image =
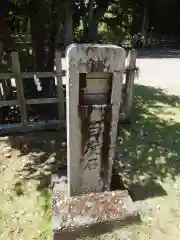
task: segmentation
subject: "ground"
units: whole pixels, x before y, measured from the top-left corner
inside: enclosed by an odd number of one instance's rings
[[[56,171],[59,166],[64,166],[63,156],[65,156],[63,143],[61,135],[54,137],[54,134],[48,133],[42,134],[36,133],[36,136],[32,134],[32,135],[21,137],[14,137],[7,139],[1,138],[0,145],[0,175],[1,179],[0,186],[0,240],[11,239],[43,239],[41,240],[50,239],[51,233],[51,193],[50,189],[51,179],[51,172]]]
[[[180,61],[177,57],[177,53],[170,53],[166,51],[156,56],[152,54],[140,55],[137,64],[140,68],[140,79],[136,81],[134,89],[133,116],[131,125],[120,124],[118,131],[116,162],[116,166],[120,173],[125,184],[128,188],[135,203],[140,210],[140,217],[134,221],[114,228],[107,228],[106,233],[100,234],[94,232],[94,236],[84,237],[80,239],[93,239],[97,240],[110,239],[124,240],[126,239],[139,240],[180,239],[180,164],[179,160],[180,152],[180,101],[178,97],[180,90],[179,78],[180,74]],[[62,168],[66,165],[64,132],[49,133],[49,132],[20,136],[13,136],[9,138],[1,138],[0,147],[0,240],[38,239],[47,240],[51,239],[51,173],[55,173],[57,169]]]

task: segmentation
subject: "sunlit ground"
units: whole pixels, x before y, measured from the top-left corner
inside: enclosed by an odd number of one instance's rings
[[[180,169],[180,162],[179,158],[180,152],[180,102],[176,97],[168,95],[161,90],[140,85],[135,87],[135,94],[132,125],[120,125],[118,130],[117,151],[117,164],[119,167],[119,171],[135,202],[140,209],[141,221],[136,223],[117,228],[100,236],[86,237],[86,239],[151,239],[180,239],[180,179],[179,175]],[[31,140],[26,136],[23,141],[21,138],[13,137],[7,141],[3,140],[0,144],[0,237],[1,240],[13,239],[14,240],[42,239],[43,240],[52,238],[51,231],[51,197],[50,184],[51,172],[56,172],[59,167],[65,164],[65,151],[62,146],[61,142],[60,135],[47,133],[46,136],[39,134],[31,135]]]

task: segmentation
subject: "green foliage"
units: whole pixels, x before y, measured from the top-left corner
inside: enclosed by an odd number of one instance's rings
[[[106,30],[100,32],[102,39],[106,42],[110,42],[118,44],[122,44],[123,41],[129,36],[131,32],[132,18],[132,1],[130,0],[122,0],[120,1],[116,0],[118,1],[113,1],[108,10],[102,19],[103,25]]]
[[[148,0],[94,0],[42,0],[36,0],[41,6],[38,14],[42,14],[45,22],[47,33],[47,39],[45,40],[51,41],[51,35],[54,34],[56,39],[57,31],[61,31],[61,37],[64,42],[62,36],[64,33],[64,27],[67,20],[67,11],[70,5],[72,6],[73,30],[74,40],[77,41],[85,40],[89,36],[85,33],[93,22],[89,20],[90,12],[92,9],[94,25],[98,25],[98,37],[97,41],[100,40],[104,42],[112,42],[120,44],[126,39],[130,39],[132,35],[141,31],[145,6],[148,10],[148,17],[149,25],[148,29],[154,27],[155,31],[163,32],[167,30],[172,32],[172,27],[176,28],[174,32],[179,32],[178,24],[175,17],[167,21],[167,10],[169,9],[171,16],[173,15],[180,6],[179,1],[175,0],[171,2],[168,0],[164,1],[160,0],[156,2]],[[9,26],[12,32],[20,34],[27,32],[28,24],[28,18],[33,12],[28,6],[29,0],[12,0],[7,9]],[[91,2],[93,2],[91,10]],[[54,31],[51,31],[53,27]]]

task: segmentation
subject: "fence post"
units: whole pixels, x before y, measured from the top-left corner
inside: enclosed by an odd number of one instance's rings
[[[123,110],[122,110],[125,116],[126,117],[124,118],[129,120],[131,116],[132,103],[133,93],[133,87],[135,75],[136,60],[137,56],[137,51],[133,49],[134,50],[130,50],[127,59],[127,67],[126,78],[124,92],[123,103],[123,107],[122,105]]]
[[[12,67],[13,73],[15,77],[16,86],[17,90],[17,94],[19,106],[20,108],[21,120],[23,125],[27,125],[28,123],[27,117],[26,102],[24,95],[23,85],[21,77],[21,72],[19,60],[18,52],[14,52],[16,51],[12,52],[11,53]]]
[[[1,86],[2,90],[2,100],[7,100],[8,90],[6,79],[4,79],[0,81]]]
[[[64,96],[62,80],[62,65],[61,56],[61,52],[57,51],[55,53],[55,64],[56,68],[57,84],[57,90],[58,106],[58,111],[59,119],[62,120],[63,120],[65,116],[64,115]]]

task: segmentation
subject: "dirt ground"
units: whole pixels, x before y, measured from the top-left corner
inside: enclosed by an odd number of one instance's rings
[[[0,143],[0,175],[1,179],[0,184],[0,239],[50,239],[51,233],[51,175],[53,172],[57,173],[58,169],[66,166],[64,140],[63,142],[64,133],[59,132],[59,134],[55,133],[38,133],[21,136],[6,137],[1,138]]]

